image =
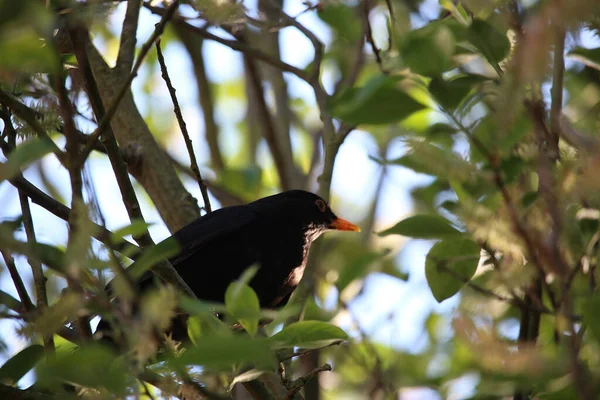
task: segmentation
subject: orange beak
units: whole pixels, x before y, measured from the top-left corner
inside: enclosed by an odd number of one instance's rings
[[[360,232],[361,230],[359,227],[352,223],[348,221],[341,218],[337,218],[328,226],[332,229],[343,231],[353,231]]]

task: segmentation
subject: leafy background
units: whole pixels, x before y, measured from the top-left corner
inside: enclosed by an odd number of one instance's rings
[[[285,74],[291,113],[290,134],[295,166],[309,177],[303,186],[316,192],[321,161],[314,162],[316,138],[323,134],[319,113],[325,111],[334,117],[336,131],[349,131],[335,158],[330,201],[337,214],[362,225],[364,234],[360,239],[333,234],[323,240],[314,285],[315,302],[309,299],[305,319],[328,321],[348,332],[350,341],[319,351],[320,360],[331,364],[334,371],[319,373],[320,394],[325,398],[379,398],[396,395],[402,398],[524,398],[533,392],[540,398],[595,398],[598,369],[595,271],[598,223],[595,168],[598,90],[598,11],[590,0],[571,6],[558,2],[347,2],[325,1],[312,6],[288,0],[283,9],[326,44],[320,77],[330,97],[320,106],[310,85],[293,74]],[[169,26],[162,38],[162,48],[202,172],[208,182],[213,208],[233,200],[249,201],[282,188],[272,151],[257,128],[255,103],[248,101],[248,70],[240,53],[207,39],[202,52],[215,107],[214,116],[219,131],[220,161],[210,143],[190,53],[177,30]],[[38,340],[48,321],[33,326],[37,341],[18,320],[2,319],[5,364],[0,370],[3,383],[52,387],[61,378],[118,395],[134,386],[126,366],[115,363],[113,356],[93,347],[44,364],[20,379],[44,354]],[[40,73],[42,82],[54,67],[51,46],[40,47],[38,36],[53,18],[39,6],[15,6],[6,0],[1,4],[0,47],[0,89],[45,114],[44,125],[59,148],[65,146],[65,137],[55,132],[61,122],[55,94],[33,93],[20,74]],[[232,384],[231,365],[243,362],[270,367],[273,344],[252,339],[203,337],[202,331],[224,328],[188,303],[198,317],[191,326],[199,332],[193,349],[172,361],[172,369],[201,364],[200,381],[219,392]],[[132,85],[135,101],[154,138],[181,164],[188,165],[187,154],[155,54],[151,49]],[[43,144],[21,145],[24,151],[12,155],[0,175],[4,180],[28,164],[24,177],[69,205],[69,174]],[[84,172],[94,187],[85,189],[88,205],[96,198],[109,231],[127,226],[127,215],[107,157],[93,152]],[[116,59],[125,4],[107,2],[86,15],[97,48],[111,63]],[[241,6],[198,0],[179,8],[193,26],[211,22],[208,32],[233,40],[226,27],[245,19]],[[279,32],[281,60],[309,74],[314,60],[313,43],[298,30],[288,26]],[[68,225],[32,204],[32,214],[39,242],[65,247],[68,241]],[[60,292],[67,285],[61,274],[47,268],[49,299],[61,315],[76,315],[77,299]],[[139,182],[134,182],[150,232],[157,243],[170,232]],[[280,346],[320,347],[345,336],[323,324],[313,338],[307,325],[301,336]],[[1,217],[6,222],[22,214],[17,191],[5,181],[0,185]],[[137,32],[139,46],[151,35],[159,18],[143,7]],[[78,128],[89,135],[95,128],[87,102],[81,99],[82,114],[75,119]],[[296,358],[290,368],[296,377],[309,373],[311,354]],[[17,254],[15,262],[32,294],[35,290],[26,258]],[[238,309],[243,328],[254,333],[255,310]],[[16,298],[20,298],[7,271],[3,270],[0,289]],[[266,84],[267,105],[280,104],[274,78]],[[195,180],[182,174],[186,189],[198,200],[202,197]],[[247,2],[245,13],[254,18],[265,17],[254,2]],[[29,138],[33,134],[26,121],[15,118],[16,127]],[[106,258],[103,247],[92,241],[93,260]],[[561,111],[569,121],[567,127],[559,125]],[[13,237],[26,241],[24,232],[16,230]],[[150,299],[147,304],[150,315],[157,305]],[[69,348],[57,335],[55,346]],[[71,366],[90,365],[83,373]],[[249,45],[264,47],[259,37]],[[76,62],[65,55],[64,66]],[[122,234],[142,231],[137,226]],[[564,62],[564,77],[557,73]],[[76,81],[68,88],[77,91]]]

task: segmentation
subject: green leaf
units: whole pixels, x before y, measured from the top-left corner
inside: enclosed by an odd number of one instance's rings
[[[417,172],[447,179],[454,179],[462,181],[469,181],[475,178],[477,172],[474,166],[459,155],[450,149],[441,148],[431,143],[431,140],[407,140],[407,144],[412,148],[403,156],[397,159],[388,161],[389,164],[404,166]]]
[[[14,385],[28,372],[44,357],[44,348],[40,345],[34,344],[22,350],[7,361],[0,369],[0,382],[1,382],[7,385]]]
[[[447,239],[437,243],[433,246],[426,257],[425,270],[427,281],[433,295],[439,303],[451,297],[457,293],[467,281],[471,279],[476,272],[480,255],[480,248],[478,244],[472,240],[463,237]]]
[[[399,222],[393,227],[378,233],[379,236],[386,236],[391,234],[395,234],[420,239],[437,239],[461,235],[462,233],[452,226],[448,220],[440,216],[434,215],[416,215],[403,220]]]
[[[37,242],[33,242],[31,246],[36,257],[44,264],[56,271],[61,273],[65,272],[64,268],[66,263],[66,254],[64,250],[55,246]]]
[[[433,79],[432,80],[429,85],[429,91],[440,105],[446,110],[451,111],[456,109],[470,92],[476,87],[476,85],[486,80],[486,78],[484,77],[473,75],[468,75],[466,76],[461,76],[447,80],[438,77]]]
[[[209,313],[225,313],[226,309],[224,305],[220,303],[212,302],[205,301],[192,298],[182,294],[179,297],[179,306],[187,313],[191,315],[197,315]]]
[[[598,312],[600,305],[600,295],[597,291],[584,303],[582,311],[583,311],[583,321],[588,327],[594,339],[600,344],[600,316]]]
[[[289,325],[270,338],[274,348],[289,348],[298,347],[306,349],[319,348],[327,346],[340,341],[347,340],[348,336],[342,329],[334,325],[325,322],[317,321],[301,321]]]
[[[492,117],[486,117],[480,120],[473,133],[482,146],[489,151],[494,152],[494,150],[506,151],[511,150],[520,143],[522,143],[525,137],[531,133],[533,129],[531,119],[526,113],[521,113],[511,125],[509,129],[505,129],[497,119]],[[488,162],[487,158],[481,154],[477,146],[471,146],[471,160],[477,162],[481,161]]]
[[[247,285],[249,285],[252,280],[258,271],[260,267],[256,264],[253,265],[245,269],[241,276],[238,279],[238,281]]]
[[[341,37],[347,40],[348,42],[353,43],[360,39],[362,34],[361,22],[356,9],[345,4],[326,3],[324,6],[319,8],[317,15],[325,22]]]
[[[394,257],[388,257],[382,261],[382,266],[380,272],[395,278],[406,282],[409,278],[409,273],[400,270],[396,264]]]
[[[595,69],[600,70],[600,47],[596,48],[589,49],[580,47],[577,47],[567,54],[567,58],[568,57],[578,61],[591,68]]]
[[[148,229],[152,224],[139,219],[133,221],[128,225],[113,231],[111,237],[112,241],[116,243],[124,240],[124,237],[130,235],[133,237],[146,233]]]
[[[3,30],[0,34],[0,52],[3,56],[0,59],[0,71],[21,72],[50,72],[54,70],[56,66],[55,61],[57,56],[52,50],[41,38],[29,22],[24,22],[18,25],[13,25],[8,29]]]
[[[168,360],[168,364],[175,367],[182,367],[192,365],[198,365],[217,371],[222,370],[224,371],[231,370],[232,366],[240,364],[247,365],[252,365],[258,368],[273,368],[276,364],[276,359],[270,347],[267,339],[254,339],[239,335],[234,335],[228,336],[221,335],[202,337],[195,346],[187,349],[178,357]]]
[[[139,279],[146,271],[150,269],[158,262],[169,258],[170,257],[178,254],[180,250],[177,241],[172,237],[171,237],[145,250],[137,260],[137,261],[130,265],[127,270],[131,275],[134,280]]]
[[[24,167],[41,158],[52,151],[54,147],[49,139],[33,138],[17,146],[15,150],[10,155],[5,163],[0,163],[0,182],[15,177]]]
[[[368,270],[370,265],[385,255],[380,252],[370,251],[363,248],[358,248],[357,251],[347,250],[349,254],[345,254],[348,256],[348,262],[340,269],[338,278],[336,281],[336,286],[341,293],[347,286],[349,284],[359,277],[364,277]]]
[[[212,313],[206,313],[198,315],[192,315],[187,319],[188,335],[192,342],[197,345],[203,338],[212,335],[231,335],[232,333],[231,329]]]
[[[440,6],[441,6],[452,14],[457,21],[464,25],[468,25],[470,21],[469,15],[463,6],[450,0],[439,0]]]
[[[487,22],[480,19],[474,18],[467,32],[467,38],[480,52],[487,60],[494,64],[500,62],[508,55],[510,48],[510,42],[506,35],[506,34],[500,32]]]
[[[367,124],[388,124],[400,121],[417,111],[426,107],[419,103],[398,87],[399,79],[395,77],[380,76],[370,80],[364,87],[348,89],[329,101],[327,108],[333,116],[352,125]]]
[[[23,304],[18,300],[9,294],[5,292],[0,290],[0,304],[1,304],[7,307],[8,309],[19,312],[23,312],[24,311]]]
[[[250,167],[235,169],[237,168],[227,168],[219,173],[219,184],[223,185],[228,190],[233,194],[248,200],[259,195],[262,188],[262,169],[258,166],[250,166]]]
[[[55,356],[47,358],[45,362],[41,363],[37,371],[39,384],[44,387],[52,388],[60,381],[68,381],[79,385],[98,389],[103,388],[117,395],[124,395],[130,375],[124,362],[108,349],[95,343],[84,347],[80,347],[71,351],[57,352]]]
[[[404,37],[401,43],[400,50],[401,57],[405,65],[410,68],[412,72],[422,75],[431,77],[440,75],[444,72],[454,69],[457,65],[452,59],[455,49],[456,42],[452,30],[443,23],[430,23],[424,27],[410,32]]]
[[[239,322],[250,335],[254,336],[257,332],[260,315],[260,306],[258,297],[251,287],[241,282],[232,282],[228,287],[225,294],[225,303],[226,309],[229,315]]]
[[[268,371],[256,369],[251,369],[249,370],[244,372],[236,376],[232,381],[229,387],[229,390],[232,390],[233,386],[238,383],[240,383],[249,382],[259,378],[261,376]]]

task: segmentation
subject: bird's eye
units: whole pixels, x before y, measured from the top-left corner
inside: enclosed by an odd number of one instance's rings
[[[326,204],[323,200],[319,199],[315,201],[316,206],[318,207],[321,212],[325,212],[327,207]]]

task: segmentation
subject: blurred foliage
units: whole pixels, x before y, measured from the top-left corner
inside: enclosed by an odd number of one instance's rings
[[[271,2],[231,2],[197,0],[178,6],[189,33],[209,41],[214,33],[246,57],[244,75],[217,82],[209,73],[206,93],[199,89],[206,65],[222,69],[222,61],[201,47],[203,59],[182,50],[184,38],[168,28],[162,38],[163,47],[184,54],[198,84],[196,98],[186,96],[184,112],[206,136],[193,137],[215,199],[223,205],[250,200],[278,191],[281,180],[259,110],[248,62],[271,57],[271,63],[260,63],[258,75],[277,138],[289,140],[293,158],[283,160],[294,169],[295,185],[314,190],[326,151],[342,143],[341,135],[328,140],[322,120],[333,116],[338,133],[359,128],[377,145],[377,153],[367,155],[384,183],[371,195],[365,191],[364,234],[359,240],[333,237],[323,239],[313,292],[300,309],[260,310],[257,296],[248,284],[252,271],[229,286],[223,305],[186,298],[167,285],[139,296],[128,278],[139,278],[159,261],[178,252],[169,240],[146,248],[130,270],[120,264],[134,254],[112,252],[131,238],[140,238],[151,224],[139,219],[102,237],[102,247],[94,241],[104,223],[92,184],[86,188],[83,202],[75,203],[69,222],[77,228],[69,239],[53,238],[55,226],[45,226],[37,213],[34,227],[53,243],[38,243],[29,236],[30,212],[24,208],[21,220],[0,220],[0,249],[4,260],[3,281],[12,282],[16,290],[0,291],[0,318],[17,323],[10,325],[23,348],[8,354],[4,336],[0,344],[6,360],[0,368],[0,385],[24,388],[24,383],[34,383],[22,396],[83,395],[97,398],[144,397],[148,381],[157,395],[180,394],[192,380],[212,396],[227,395],[235,383],[248,382],[285,366],[286,389],[307,385],[306,356],[318,348],[320,361],[334,367],[317,379],[323,399],[394,398],[424,387],[443,398],[500,399],[597,399],[600,395],[600,301],[597,272],[600,233],[599,158],[600,96],[600,12],[595,0],[573,2],[465,1],[324,1],[304,4],[303,12],[291,21],[273,11]],[[84,145],[97,124],[69,37],[60,34],[76,26],[90,30],[94,44],[112,67],[116,63],[126,2],[113,1],[0,1],[0,68],[1,186],[18,185],[24,172],[41,171],[35,182],[42,194],[28,194],[34,201],[58,216],[61,207],[43,202],[45,192],[60,200],[68,191],[65,171],[74,161],[63,151],[68,107]],[[421,332],[419,342],[408,350],[380,340],[379,331],[393,330],[394,313],[402,313],[402,304],[378,304],[390,316],[367,331],[354,310],[368,290],[367,278],[377,275],[410,285],[414,283],[397,262],[400,237],[432,242],[422,267],[430,293],[439,303],[458,295],[458,306],[448,314],[432,312],[413,331]],[[150,131],[167,151],[182,148],[170,103],[164,102],[156,55],[150,50],[135,82],[134,98]],[[303,22],[304,13],[315,18],[305,26],[325,41],[320,77],[329,91],[302,96],[297,88],[319,89],[311,75],[318,57],[292,71],[282,61],[279,47],[294,45],[280,36],[275,46],[266,39]],[[410,188],[415,213],[399,221],[375,220],[387,185],[402,185],[386,176],[399,170],[429,177],[427,184]],[[112,323],[114,344],[82,340],[80,324],[98,315]],[[48,306],[36,298],[46,281],[22,282],[30,275],[25,258],[59,285],[48,285]],[[185,318],[190,344],[163,337],[173,318]],[[143,5],[144,24],[157,20],[172,3],[158,1]],[[217,168],[202,141],[214,135],[226,164]],[[69,104],[59,99],[59,82],[66,82]],[[49,158],[63,154],[60,178]],[[251,30],[260,41],[246,40],[243,30]],[[114,276],[111,295],[104,290],[105,281]],[[279,94],[282,87],[289,104],[280,104]],[[387,151],[401,142],[403,154]],[[150,30],[140,26],[137,33],[139,40]],[[217,132],[210,133],[209,120],[214,118]],[[192,92],[192,82],[178,93]],[[300,314],[304,320],[288,323]],[[346,209],[359,209],[345,201]]]

